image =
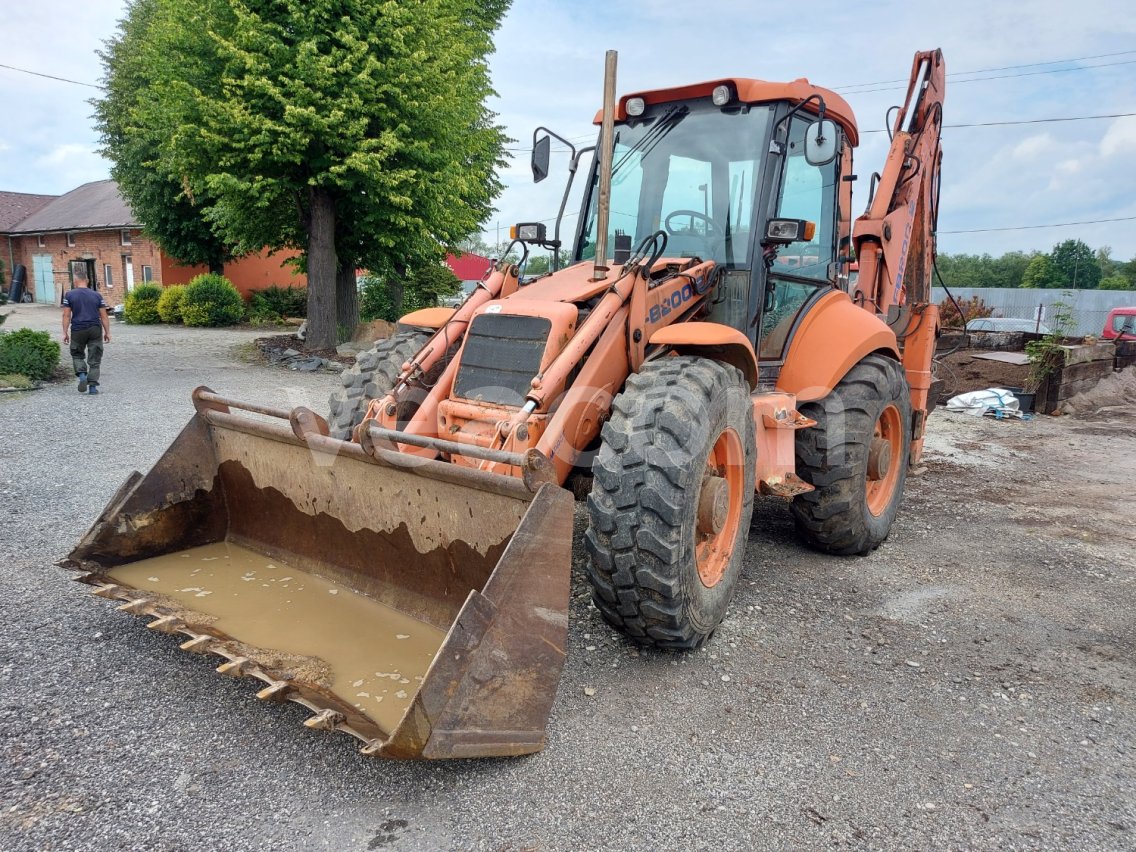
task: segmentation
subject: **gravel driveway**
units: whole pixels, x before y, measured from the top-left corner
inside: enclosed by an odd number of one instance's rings
[[[73,583],[53,563],[67,553],[130,471],[149,468],[190,416],[189,392],[202,383],[233,397],[323,410],[338,377],[252,365],[240,357],[258,332],[115,325],[99,397],[78,396],[71,382],[28,393],[0,395],[0,849],[201,850],[476,850],[938,848],[1021,849],[1136,849],[1136,625],[1136,514],[1132,502],[1136,417],[1121,411],[1106,419],[1001,422],[938,414],[932,419],[926,474],[913,480],[890,540],[868,558],[827,558],[799,547],[785,503],[758,500],[743,577],[729,617],[708,647],[690,654],[640,651],[605,627],[589,602],[577,544],[569,654],[544,753],[526,758],[426,764],[365,760],[350,737],[308,731],[300,706],[266,706],[254,698],[255,682],[222,678],[208,663]],[[4,327],[58,329],[58,309],[21,304]]]

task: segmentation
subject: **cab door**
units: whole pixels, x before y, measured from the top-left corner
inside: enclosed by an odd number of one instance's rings
[[[759,359],[764,363],[775,365],[782,362],[794,329],[810,304],[837,284],[837,189],[841,166],[840,156],[822,166],[810,165],[805,158],[805,132],[814,119],[797,116],[790,121],[773,217],[809,220],[817,225],[812,239],[780,247],[772,258],[765,286],[761,317],[761,337],[759,345]]]

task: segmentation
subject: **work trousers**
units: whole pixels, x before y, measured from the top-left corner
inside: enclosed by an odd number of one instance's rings
[[[70,353],[72,357],[76,376],[83,372],[87,373],[88,383],[92,385],[97,385],[99,381],[100,366],[103,354],[103,330],[100,325],[81,329],[70,329]]]

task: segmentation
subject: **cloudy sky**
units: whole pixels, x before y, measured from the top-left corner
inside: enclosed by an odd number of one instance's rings
[[[1022,0],[1006,4],[987,0],[772,3],[765,0],[700,0],[696,3],[611,0],[515,0],[500,33],[492,67],[499,98],[493,106],[516,142],[497,216],[485,224],[489,243],[512,222],[555,217],[567,159],[553,160],[553,177],[534,188],[526,154],[533,128],[540,123],[583,145],[594,139],[590,122],[601,99],[604,50],[619,50],[619,93],[727,76],[785,80],[802,76],[845,95],[855,110],[863,136],[857,153],[858,207],[866,201],[866,177],[882,165],[887,138],[881,131],[886,108],[900,99],[915,49],[943,48],[948,74],[940,250],[975,252],[1045,249],[1074,236],[1094,247],[1109,245],[1120,259],[1136,257],[1136,20],[1129,0]],[[20,72],[16,68],[97,85],[103,69],[95,53],[124,12],[125,0],[38,0],[34,3],[5,3],[0,75],[0,190],[60,194],[84,182],[108,177],[108,163],[98,155],[88,101],[98,89]],[[1020,228],[1098,220],[1123,220],[1060,227]],[[991,122],[1036,122],[974,127],[950,127]],[[1070,121],[1039,121],[1105,115],[1117,117]]]

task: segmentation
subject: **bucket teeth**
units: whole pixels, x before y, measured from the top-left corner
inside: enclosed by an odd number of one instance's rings
[[[369,741],[360,749],[360,753],[366,756],[375,756],[379,754],[386,741],[381,739],[376,738]]]
[[[116,608],[120,611],[135,614],[144,614],[146,609],[150,606],[151,601],[145,598],[138,598],[127,602]]]
[[[303,722],[306,727],[318,730],[330,731],[335,729],[337,725],[343,722],[345,718],[343,714],[329,708],[325,708]]]
[[[261,700],[273,702],[279,702],[286,701],[288,697],[293,691],[292,685],[287,681],[280,680],[273,683],[257,692],[256,697]]]
[[[158,617],[147,625],[148,628],[167,634],[175,634],[180,632],[185,628],[185,623],[176,617],[167,615]]]
[[[179,647],[183,650],[195,653],[208,653],[213,643],[212,637],[205,635],[201,635],[182,643]]]
[[[224,663],[217,667],[216,671],[224,675],[235,677],[239,677],[247,675],[253,666],[251,661],[244,657],[240,657]]]
[[[110,599],[118,599],[121,591],[121,587],[115,584],[106,584],[93,589],[92,594],[101,598]]]

